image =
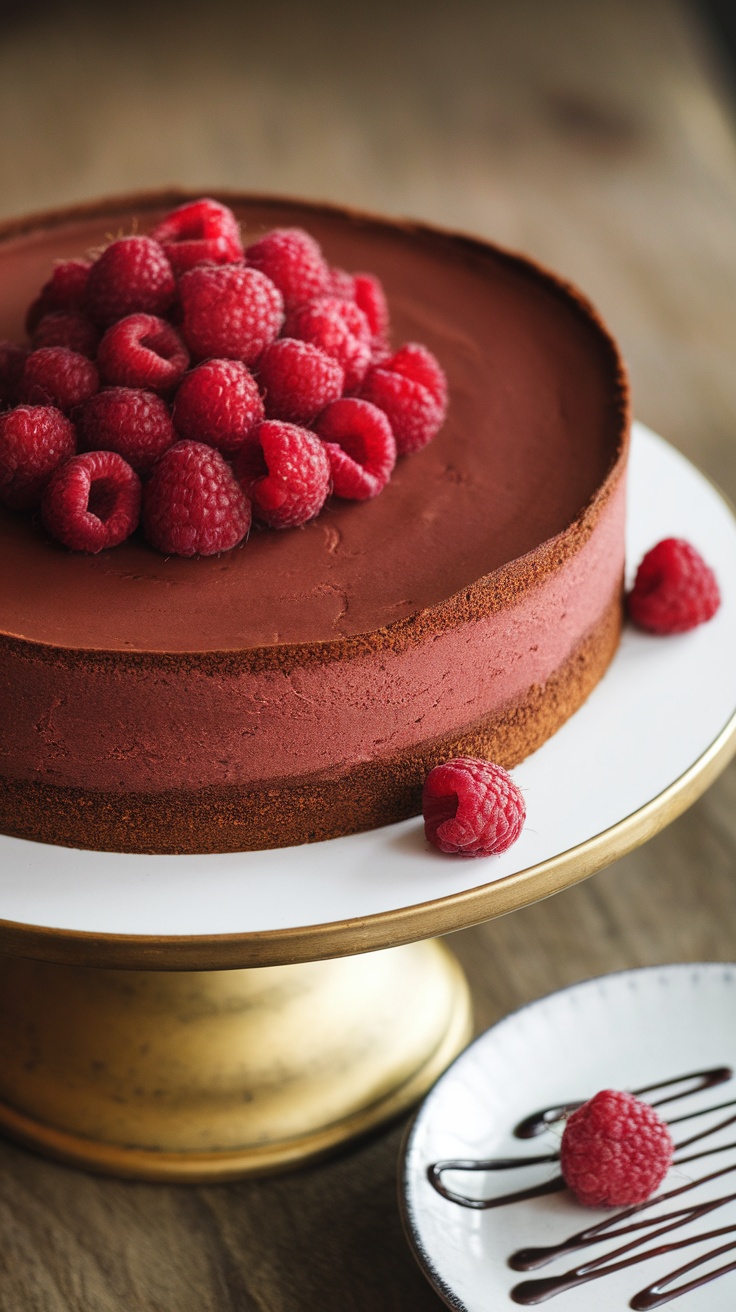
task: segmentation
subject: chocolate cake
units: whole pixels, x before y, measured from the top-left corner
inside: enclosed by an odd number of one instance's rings
[[[317,237],[332,265],[378,273],[388,293],[395,344],[419,339],[433,350],[449,377],[448,420],[431,445],[401,462],[379,498],[364,504],[331,501],[316,521],[288,532],[253,532],[247,544],[216,557],[164,558],[136,538],[94,557],[65,551],[27,518],[0,509],[0,831],[48,843],[131,852],[212,852],[299,844],[369,828],[419,812],[424,774],[437,762],[459,754],[481,755],[512,767],[544,742],[576,710],[602,676],[616,649],[621,625],[628,409],[626,380],[616,346],[590,307],[575,291],[526,260],[465,236],[296,201],[228,196],[250,242],[273,226],[300,225]],[[134,225],[147,232],[183,195],[169,192],[125,198],[7,223],[0,228],[0,337],[22,340],[23,312],[56,258],[78,255]]]

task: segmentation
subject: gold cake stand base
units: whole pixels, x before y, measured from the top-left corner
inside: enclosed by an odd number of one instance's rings
[[[296,965],[177,973],[102,969],[0,956],[0,1128],[25,1145],[62,1160],[103,1174],[173,1181],[221,1180],[281,1169],[319,1157],[403,1111],[418,1100],[470,1038],[470,1002],[465,978],[456,960],[438,940],[431,940],[358,956]]]

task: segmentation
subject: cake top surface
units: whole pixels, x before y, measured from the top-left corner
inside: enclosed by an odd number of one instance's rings
[[[0,632],[43,644],[89,650],[196,652],[321,643],[373,632],[431,608],[567,530],[604,484],[620,452],[626,419],[620,365],[609,339],[580,302],[531,265],[468,239],[317,206],[229,197],[250,241],[276,225],[299,224],[316,236],[331,264],[379,275],[389,296],[393,343],[421,340],[435,353],[448,375],[451,407],[443,429],[427,448],[399,462],[390,483],[376,500],[361,504],[331,500],[317,520],[298,530],[253,531],[247,543],[218,557],[187,559],[162,557],[137,538],[95,556],[68,553],[23,516],[0,509]],[[140,231],[147,231],[172,203],[168,195],[157,204],[145,197],[69,213],[40,224],[8,225],[0,238],[0,337],[23,341],[23,312],[55,259],[81,255],[140,220]]]

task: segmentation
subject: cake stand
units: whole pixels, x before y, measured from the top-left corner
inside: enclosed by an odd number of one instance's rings
[[[631,456],[629,558],[633,563],[662,536],[687,536],[715,567],[723,587],[723,605],[713,621],[687,635],[662,640],[628,629],[605,680],[559,732],[514,772],[527,800],[528,820],[519,842],[501,857],[466,862],[440,856],[425,844],[421,818],[327,842],[288,849],[200,856],[141,856],[64,849],[0,836],[0,1128],[27,1145],[88,1169],[140,1178],[179,1180],[223,1179],[278,1169],[320,1155],[402,1111],[419,1098],[461,1048],[471,1032],[466,981],[450,952],[433,937],[498,916],[572,885],[630,851],[671,821],[703,792],[736,750],[736,520],[719,492],[664,440],[636,425]]]

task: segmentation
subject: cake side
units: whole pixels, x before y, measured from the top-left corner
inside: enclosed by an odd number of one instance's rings
[[[101,660],[97,653],[54,651],[21,642],[0,644],[0,686],[3,702],[14,710],[0,745],[0,776],[82,787],[92,778],[98,792],[153,791],[263,784],[287,778],[339,771],[407,749],[418,739],[438,739],[513,705],[550,679],[595,628],[622,585],[625,481],[621,476],[596,516],[594,531],[554,569],[543,560],[524,589],[504,591],[503,580],[488,580],[477,597],[449,599],[439,616],[420,615],[410,641],[403,625],[318,653],[308,647],[281,651],[285,662],[277,667],[252,652],[166,659],[144,654]],[[452,603],[462,615],[475,599],[473,618],[457,621]]]
[[[141,853],[193,853],[258,850],[324,840],[398,821],[420,812],[423,778],[435,763],[460,755],[486,758],[511,768],[543,744],[581,705],[605,673],[618,647],[622,621],[621,591],[619,587],[597,625],[548,681],[529,688],[525,696],[464,729],[342,770],[316,774],[309,778],[274,779],[254,785],[212,786],[191,790],[101,792],[95,789],[54,785],[37,780],[0,779],[0,831],[23,838],[66,846]]]

